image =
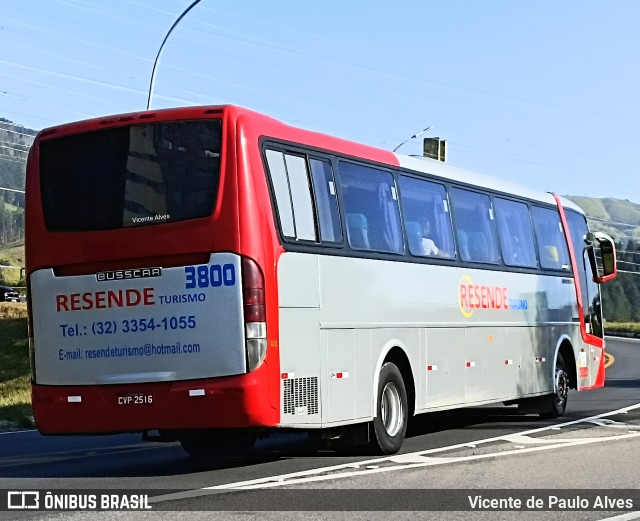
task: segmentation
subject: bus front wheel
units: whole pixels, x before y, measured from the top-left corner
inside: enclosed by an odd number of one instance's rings
[[[379,377],[377,396],[377,414],[373,421],[373,430],[370,442],[370,447],[376,454],[393,454],[399,451],[403,443],[407,427],[408,417],[408,402],[406,388],[401,374],[397,366],[391,362],[387,362],[382,366]]]
[[[564,413],[567,405],[568,397],[568,393],[570,385],[570,378],[565,365],[562,355],[558,352],[554,374],[554,392],[547,397],[548,401],[545,408],[540,414],[541,418],[550,419],[561,417]]]

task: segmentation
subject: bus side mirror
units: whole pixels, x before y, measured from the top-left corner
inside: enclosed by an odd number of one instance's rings
[[[615,246],[613,239],[605,233],[599,232],[591,232],[588,236],[588,242],[592,245],[590,255],[594,281],[600,284],[613,279],[617,274]]]

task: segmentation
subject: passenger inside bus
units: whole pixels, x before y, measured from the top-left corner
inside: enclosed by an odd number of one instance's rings
[[[424,255],[433,256],[438,255],[440,251],[433,239],[431,237],[431,224],[430,220],[425,220],[422,229],[422,235],[421,244]]]
[[[557,246],[551,245],[544,245],[541,252],[542,262],[543,266],[549,268],[558,269],[560,266],[560,262],[558,250]]]
[[[360,249],[370,249],[368,233],[368,223],[366,217],[361,213],[349,213],[347,216],[347,225],[349,241],[352,247]]]

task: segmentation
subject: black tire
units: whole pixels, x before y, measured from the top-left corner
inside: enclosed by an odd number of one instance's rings
[[[540,413],[541,418],[548,419],[554,419],[563,416],[566,409],[568,398],[568,393],[570,385],[570,377],[566,370],[566,366],[563,359],[562,355],[558,352],[554,373],[554,392],[547,397],[547,402],[544,408]]]
[[[253,447],[257,439],[255,435],[248,433],[226,433],[218,431],[204,430],[197,430],[182,434],[179,438],[180,443],[182,447],[192,458],[204,460],[217,459],[245,456]]]
[[[393,454],[399,451],[405,438],[408,420],[408,402],[406,388],[401,374],[397,366],[391,362],[387,362],[382,367],[380,373],[377,394],[377,414],[373,421],[372,433],[369,448],[377,454]]]

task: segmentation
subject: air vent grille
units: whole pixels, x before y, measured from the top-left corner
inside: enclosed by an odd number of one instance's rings
[[[283,399],[284,409],[284,414],[305,415],[311,415],[318,414],[319,410],[318,399],[318,377],[305,377],[303,378],[295,378],[284,380],[284,395]]]

